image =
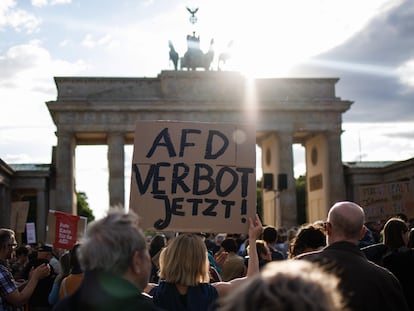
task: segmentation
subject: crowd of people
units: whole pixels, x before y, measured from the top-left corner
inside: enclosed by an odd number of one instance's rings
[[[17,245],[15,233],[9,229],[0,229],[0,310],[42,311],[91,310],[164,310],[180,311],[205,310],[233,311],[240,310],[349,310],[414,310],[413,282],[414,270],[413,230],[404,215],[396,215],[380,224],[366,222],[364,211],[357,203],[344,201],[334,204],[330,209],[326,220],[287,229],[263,225],[258,216],[249,220],[248,234],[212,233],[171,233],[159,232],[145,236],[139,225],[139,215],[119,209],[111,209],[105,217],[89,224],[85,236],[69,251],[55,249],[48,245]]]

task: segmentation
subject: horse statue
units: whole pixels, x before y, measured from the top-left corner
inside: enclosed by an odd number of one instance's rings
[[[209,70],[212,62],[214,58],[214,48],[213,50],[214,39],[212,39],[210,43],[210,47],[208,52],[204,54],[200,48],[200,38],[195,36],[195,34],[193,31],[193,35],[187,35],[187,50],[183,57],[181,58],[180,63],[182,69],[186,68],[188,70],[196,70],[196,68],[203,68],[207,71]]]
[[[227,45],[226,51],[223,52],[219,54],[218,63],[218,68],[219,72],[221,70],[220,63],[222,63],[225,65],[227,61],[231,58],[231,51],[233,44],[233,40],[231,40]]]
[[[209,49],[207,53],[205,54],[204,55],[204,61],[205,67],[204,65],[205,70],[209,70],[211,69],[210,66],[212,63],[215,55],[214,48],[214,39],[211,39]],[[207,67],[208,64],[208,69]]]
[[[179,56],[174,47],[171,40],[170,42],[169,40],[169,49],[170,47],[169,56],[169,60],[173,62],[174,68],[174,70],[177,70],[178,68],[178,62]]]

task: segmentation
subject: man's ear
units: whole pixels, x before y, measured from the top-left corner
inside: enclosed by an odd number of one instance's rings
[[[137,274],[141,274],[142,262],[141,254],[137,251],[135,251],[132,260],[132,265],[131,269]]]
[[[331,235],[331,229],[332,231],[331,224],[330,222],[325,222],[324,224],[325,232],[327,236]]]

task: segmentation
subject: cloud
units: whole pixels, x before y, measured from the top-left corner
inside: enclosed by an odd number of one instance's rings
[[[38,28],[42,22],[41,19],[31,14],[24,10],[16,8],[16,1],[12,0],[0,0],[0,31],[4,30],[5,28],[9,27],[13,28],[17,32],[25,31],[27,33],[32,33],[38,30]]]
[[[64,47],[68,46],[71,42],[70,40],[64,40],[60,42],[59,45],[60,47]]]
[[[42,43],[38,40],[33,40],[24,44],[13,46],[8,49],[4,55],[0,55],[0,86],[7,88],[18,87],[27,90],[27,89],[42,88],[45,83],[49,84],[53,76],[60,75],[65,75],[76,74],[86,69],[87,65],[84,61],[80,60],[74,62],[70,62],[57,59],[53,59],[48,50],[41,46]]]
[[[49,5],[55,5],[66,4],[70,4],[71,2],[71,0],[31,0],[32,5],[36,7],[41,7]]]
[[[18,128],[10,126],[6,127],[0,127],[0,150],[1,158],[8,163],[50,163],[51,159],[52,150],[51,146],[56,145],[57,139],[54,133],[53,126],[45,120],[38,126],[32,126],[28,123],[31,120],[27,120],[28,122]],[[14,124],[20,122],[19,118],[14,118]],[[11,114],[9,112],[9,119]]]
[[[408,87],[407,91],[408,90],[411,89],[414,85],[414,59],[410,59],[410,60],[404,63],[400,66],[398,67],[397,72],[399,73],[400,81]]]
[[[7,126],[11,125],[15,127],[26,126],[26,132],[34,132],[27,127],[43,125],[48,127],[53,134],[54,126],[44,102],[56,98],[56,87],[54,83],[53,77],[63,75],[76,75],[88,68],[88,64],[82,60],[71,62],[53,58],[47,49],[42,46],[40,41],[33,40],[27,43],[10,47],[4,54],[0,54],[0,86],[3,102],[8,105],[2,109],[8,113],[0,113],[0,125]],[[16,134],[5,137],[11,137],[16,138]],[[27,143],[25,143],[26,147],[29,148]],[[0,128],[0,132],[5,132]]]
[[[395,122],[379,123],[349,123],[342,124],[344,131],[341,138],[342,142],[343,160],[346,161],[364,160],[371,161],[398,161],[407,159],[412,157],[414,153],[414,135],[413,124],[408,122],[400,122],[397,127]]]
[[[106,35],[101,37],[101,38],[96,39],[95,40],[91,34],[87,34],[85,38],[83,39],[81,44],[86,47],[91,49],[96,47],[99,46],[111,46],[114,42],[112,39],[111,35]]]
[[[399,5],[373,19],[364,30],[357,33],[341,45],[314,58],[309,62],[296,68],[293,73],[309,76],[334,77],[341,77],[336,87],[337,96],[355,102],[344,116],[344,121],[361,122],[383,122],[414,121],[412,106],[414,99],[414,91],[412,87],[414,83],[414,1],[402,1]]]
[[[414,139],[414,129],[410,130],[404,131],[399,131],[397,132],[384,134],[384,136],[386,136],[392,138],[410,139]]]

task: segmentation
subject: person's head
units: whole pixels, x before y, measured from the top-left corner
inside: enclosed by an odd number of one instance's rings
[[[392,250],[397,249],[403,246],[407,246],[408,242],[408,227],[405,221],[397,217],[395,217],[388,220],[385,225],[383,230],[384,242],[385,245]]]
[[[194,286],[200,283],[209,283],[209,263],[207,255],[207,250],[204,242],[198,235],[192,234],[182,234],[177,237],[169,241],[166,247],[161,251],[160,258],[160,278],[165,280],[167,282],[174,283],[186,286]]]
[[[60,265],[61,269],[60,273],[62,277],[65,277],[70,274],[71,266],[70,262],[71,258],[70,253],[68,252],[64,252],[59,258]]]
[[[285,242],[285,243],[290,244],[290,243],[292,240],[297,234],[298,228],[297,226],[294,226],[290,228],[289,229],[287,232],[287,238]]]
[[[80,244],[75,244],[71,250],[70,253],[70,261],[71,273],[73,274],[77,274],[82,273],[82,269],[80,265],[78,253],[79,247],[80,249]]]
[[[236,253],[238,250],[238,246],[236,240],[232,238],[227,238],[222,241],[221,246],[225,252],[232,253]]]
[[[271,226],[266,226],[263,231],[263,240],[269,245],[271,245],[277,242],[278,236],[277,230],[275,227]]]
[[[406,223],[408,223],[408,218],[406,214],[402,213],[398,213],[396,216],[396,217],[401,219],[402,220]]]
[[[347,201],[339,202],[333,205],[329,211],[327,221],[325,225],[326,226],[327,242],[328,245],[338,241],[348,241],[357,244],[359,240],[364,233],[364,229],[365,215],[363,209],[358,204]]]
[[[131,211],[127,214],[123,209],[111,208],[108,213],[104,218],[97,220],[88,225],[87,231],[82,241],[78,251],[79,260],[83,271],[98,271],[111,273],[127,279],[137,287],[143,289],[148,282],[151,266],[145,238],[139,224],[139,219],[137,215]]]
[[[292,240],[289,249],[289,258],[292,258],[298,255],[303,253],[317,250],[322,247],[326,246],[326,236],[323,228],[317,225],[312,224],[308,224],[301,227],[298,232],[296,236]]]
[[[272,256],[269,248],[264,240],[256,240],[256,248],[258,255],[259,259],[268,262],[272,261]],[[251,247],[249,244],[248,248],[248,252],[250,251],[250,247]]]
[[[166,236],[163,234],[157,234],[151,239],[149,247],[149,253],[152,258],[154,256],[166,245],[167,241]]]
[[[24,263],[28,261],[29,250],[28,249],[26,246],[23,245],[18,247],[15,250],[16,258],[19,262]]]
[[[300,311],[304,310],[315,311],[336,311],[343,310],[343,300],[338,285],[339,281],[336,276],[325,271],[317,265],[307,261],[301,260],[274,261],[266,265],[260,274],[248,279],[242,284],[227,296],[219,301],[220,306],[218,311],[237,311],[260,310],[266,311],[277,310],[281,310]]]
[[[29,251],[28,257],[29,261],[30,261],[37,258],[38,252],[37,250],[38,246],[37,244],[32,244],[34,243],[27,245],[27,247]]]
[[[7,229],[2,228],[1,230],[0,228],[0,259],[3,260],[11,259],[15,248],[17,247],[17,245],[14,232],[13,230]]]
[[[52,251],[52,247],[48,245],[42,244],[37,250],[37,258],[40,259],[45,259],[50,260],[53,256]]]
[[[276,230],[278,231],[277,238],[278,236],[277,240],[277,243],[285,243],[287,239],[287,229],[283,227],[281,227]]]

